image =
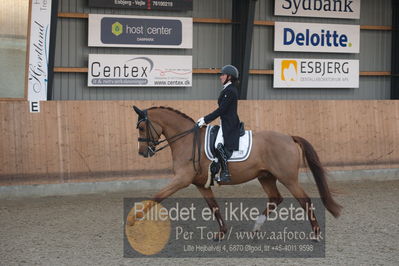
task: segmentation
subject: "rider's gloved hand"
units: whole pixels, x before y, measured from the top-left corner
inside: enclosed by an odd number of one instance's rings
[[[202,126],[206,125],[205,120],[204,122],[204,117],[201,117],[197,122],[197,126],[201,128]]]

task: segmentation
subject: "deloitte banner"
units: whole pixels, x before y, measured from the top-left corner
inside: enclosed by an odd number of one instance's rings
[[[88,87],[179,87],[192,87],[192,56],[177,56],[155,55],[135,55],[97,54],[89,54],[88,83]]]
[[[275,0],[275,16],[288,16],[311,17],[326,17],[344,19],[360,19],[360,6],[361,0]]]
[[[359,60],[344,60],[322,59],[274,59],[274,78],[273,87],[276,88],[359,88]]]
[[[306,52],[319,52],[342,53],[359,53],[360,33],[360,25],[325,24],[282,22],[275,22],[275,40],[274,47],[275,51]]]
[[[133,47],[156,48],[181,48],[192,49],[192,18],[136,16],[110,15],[105,15],[89,14],[89,32],[88,45],[98,47],[102,46],[113,47]]]

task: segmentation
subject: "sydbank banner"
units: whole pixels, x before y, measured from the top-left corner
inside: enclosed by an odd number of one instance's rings
[[[29,57],[28,82],[28,101],[33,102],[43,101],[47,100],[48,70],[48,58],[50,34],[51,10],[51,1],[41,0],[32,1],[31,13],[30,32]]]
[[[89,30],[88,45],[99,47],[103,46],[112,47],[133,47],[156,48],[182,48],[191,49],[192,45],[193,27],[192,18],[182,17],[161,17],[139,16],[107,15],[89,14]]]
[[[282,22],[275,22],[275,41],[274,45],[275,51],[306,52],[319,52],[342,53],[359,53],[360,31],[360,25],[326,24],[304,23]]]
[[[287,16],[310,17],[326,17],[344,19],[360,19],[360,12],[361,0],[275,0],[275,16]]]
[[[274,59],[274,78],[273,87],[278,88],[359,88],[359,60],[345,60],[323,59],[286,59]]]
[[[88,83],[88,87],[178,87],[192,87],[192,56],[178,56],[156,55],[135,55],[97,54],[89,54]]]

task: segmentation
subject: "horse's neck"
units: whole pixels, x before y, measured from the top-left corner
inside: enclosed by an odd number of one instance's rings
[[[194,125],[191,121],[185,118],[180,116],[180,115],[168,110],[161,110],[164,112],[160,113],[158,109],[157,117],[153,120],[162,127],[164,137],[167,139],[170,139],[177,135],[182,133],[192,128]],[[192,143],[192,137],[185,137],[175,141],[168,141],[172,154],[173,160],[176,160],[182,156],[190,156],[185,154],[190,150],[186,148]]]
[[[182,117],[178,114],[168,110],[158,110],[156,119],[154,115],[154,121],[162,127],[163,133],[163,134],[167,140],[168,139],[187,130],[188,130],[193,127],[193,123],[187,119],[183,117]]]

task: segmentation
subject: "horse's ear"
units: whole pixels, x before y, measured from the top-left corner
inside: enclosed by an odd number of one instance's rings
[[[135,106],[133,106],[134,111],[140,116],[138,117],[144,118],[146,116],[144,111],[143,111],[137,107]]]

